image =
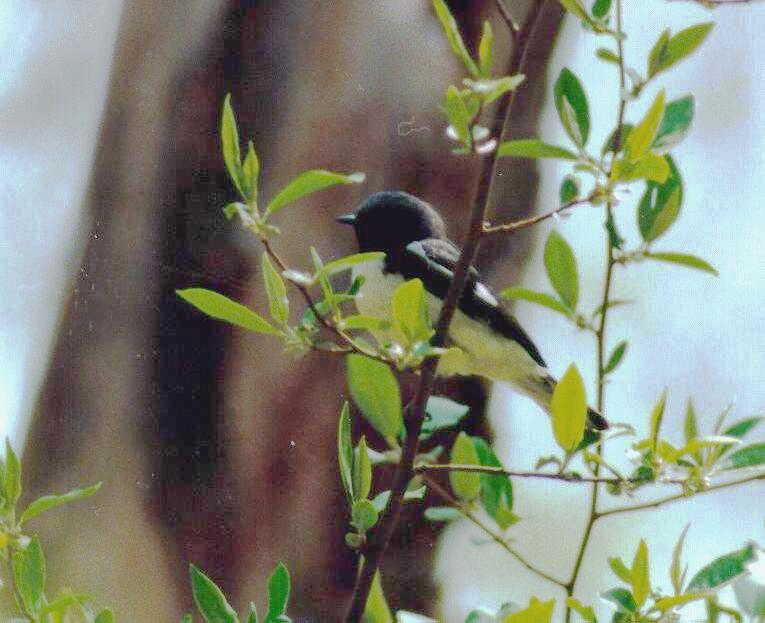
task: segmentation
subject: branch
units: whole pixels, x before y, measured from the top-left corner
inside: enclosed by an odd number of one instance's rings
[[[561,581],[534,566],[508,544],[506,540],[500,535],[496,533],[488,526],[464,504],[457,500],[444,488],[439,484],[426,476],[423,476],[423,482],[444,501],[459,511],[465,517],[478,527],[526,568],[533,573],[546,580],[560,587],[565,588],[565,584]]]
[[[364,553],[365,558],[358,576],[350,606],[345,619],[345,623],[358,623],[362,619],[372,582],[389,543],[401,512],[405,492],[414,474],[414,462],[419,444],[419,437],[425,417],[425,407],[434,385],[438,361],[435,357],[427,360],[422,366],[419,386],[405,417],[406,440],[402,452],[402,456],[394,477],[390,498],[377,527],[371,535]],[[433,343],[434,347],[442,347],[447,343],[448,330],[467,281],[468,271],[474,260],[482,233],[486,213],[497,166],[497,149],[485,157],[474,198],[468,234],[455,269],[448,292],[437,322]],[[517,75],[525,64],[530,38],[546,0],[537,0],[532,6],[523,26],[517,36],[508,74]],[[492,128],[502,122],[502,129],[499,139],[507,132],[515,94],[514,90],[496,106]]]
[[[518,25],[513,18],[503,0],[495,0],[496,5],[502,18],[510,31],[513,42],[516,47],[518,44],[518,38],[520,30]]]
[[[575,198],[553,210],[543,214],[503,224],[491,226],[486,224],[483,228],[482,235],[490,235],[500,233],[512,233],[519,230],[530,227],[559,214],[575,206],[583,204],[590,203],[598,197],[598,193],[594,192],[588,196],[583,198]]]

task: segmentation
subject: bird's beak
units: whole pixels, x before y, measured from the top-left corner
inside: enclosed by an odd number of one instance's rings
[[[354,225],[356,221],[356,215],[352,213],[337,217],[336,220],[337,222],[348,225]]]

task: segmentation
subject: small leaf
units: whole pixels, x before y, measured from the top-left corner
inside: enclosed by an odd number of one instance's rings
[[[548,236],[544,251],[544,262],[548,277],[553,287],[565,305],[572,310],[576,309],[579,293],[578,274],[576,260],[573,251],[568,243],[560,234],[553,230]]]
[[[592,608],[588,606],[584,606],[580,601],[572,597],[567,597],[566,602],[567,606],[578,613],[586,623],[598,623]]]
[[[354,498],[352,472],[352,468],[354,460],[351,436],[351,426],[348,403],[344,402],[341,412],[338,425],[338,462],[342,485],[350,503]]]
[[[359,499],[352,505],[352,523],[357,530],[362,534],[369,530],[377,523],[378,517],[378,512],[374,504],[369,499]]]
[[[354,266],[364,263],[384,259],[385,253],[375,251],[355,254],[337,259],[322,265],[317,274],[317,278],[322,277],[328,277],[332,275],[351,268]]]
[[[61,495],[52,495],[40,497],[29,505],[24,511],[19,521],[21,525],[27,521],[55,507],[72,502],[85,499],[96,493],[101,488],[101,482],[86,488],[77,488]]]
[[[469,407],[441,396],[431,396],[426,405],[426,418],[423,424],[421,434],[421,439],[425,439],[429,437],[437,431],[456,426],[469,412]]]
[[[510,91],[514,90],[523,83],[525,79],[525,75],[521,74],[517,74],[512,76],[505,76],[494,79],[484,79],[475,81],[470,79],[464,79],[463,83],[477,96],[476,100],[480,108],[480,99],[482,99],[484,106],[490,104]],[[477,114],[478,108],[468,106],[469,115],[471,119]]]
[[[501,623],[551,623],[554,606],[554,599],[546,602],[540,602],[537,598],[532,597],[529,605],[526,609],[512,613],[504,617]]]
[[[668,39],[668,30],[663,35],[652,51],[649,62],[649,77],[652,77],[658,73],[667,69],[695,51],[703,42],[711,30],[714,24],[710,23],[701,23],[687,28]]]
[[[608,374],[615,370],[622,360],[627,348],[627,341],[625,340],[619,343],[610,354],[608,361],[604,370],[604,374]]]
[[[354,499],[358,500],[367,499],[371,489],[372,473],[372,469],[366,442],[365,438],[363,435],[360,440],[354,455],[353,476],[353,485]]]
[[[501,296],[505,298],[517,300],[523,300],[543,306],[553,310],[567,317],[571,316],[573,311],[560,301],[554,297],[548,294],[538,292],[520,287],[510,287],[500,292]]]
[[[698,428],[696,415],[692,400],[689,398],[686,409],[686,413],[684,421],[684,436],[686,444],[687,444],[698,437]],[[703,458],[700,453],[696,452],[694,455],[695,462],[700,466],[703,462]]]
[[[631,573],[631,581],[632,593],[638,609],[642,607],[646,600],[650,592],[650,585],[648,555],[648,551],[645,541],[641,539],[632,564]]]
[[[445,110],[448,122],[454,131],[459,142],[469,148],[472,144],[472,140],[470,127],[473,117],[468,109],[467,105],[460,92],[455,86],[451,86],[447,89],[445,104]]]
[[[562,206],[563,205],[569,204],[578,198],[580,193],[579,181],[575,176],[568,175],[563,180],[560,187],[559,198]]]
[[[635,613],[638,609],[632,594],[626,589],[622,588],[617,588],[601,593],[601,597],[615,604],[621,612]]]
[[[564,375],[555,387],[551,403],[551,412],[554,435],[557,443],[564,451],[569,452],[573,451],[583,438],[587,415],[587,407],[586,394],[582,378],[576,366],[571,364]]]
[[[363,623],[393,623],[394,619],[386,600],[382,586],[379,571],[376,571],[365,607],[363,618]]]
[[[383,319],[370,316],[360,315],[353,315],[342,318],[342,325],[344,329],[354,330],[387,331],[391,326],[389,321]]]
[[[258,617],[257,609],[254,603],[250,602],[249,606],[247,619],[247,623],[258,623],[259,620]]]
[[[514,498],[511,480],[507,475],[500,474],[496,475],[481,473],[480,477],[481,483],[481,498],[483,506],[488,514],[497,524],[501,530],[505,530],[519,519],[512,511]],[[491,467],[503,467],[497,456],[485,440],[474,436],[473,441],[481,465]]]
[[[114,623],[114,616],[111,610],[107,609],[103,609],[96,617],[93,623]]]
[[[682,564],[682,553],[685,541],[690,525],[686,524],[674,548],[673,552],[672,563],[670,569],[670,578],[676,595],[682,594],[683,590],[685,571]]]
[[[479,494],[481,486],[480,473],[451,471],[449,475],[450,484],[455,494],[460,498],[466,500],[472,500]],[[459,433],[452,448],[450,456],[450,463],[464,465],[479,465],[480,463],[477,451],[470,437],[464,431]]]
[[[482,78],[486,79],[491,77],[494,61],[493,51],[494,43],[494,35],[489,21],[484,21],[482,35],[479,46],[479,73]]]
[[[424,511],[424,518],[429,521],[434,522],[449,522],[459,518],[462,515],[458,509],[450,507],[430,507]]]
[[[429,340],[433,332],[431,328],[423,283],[420,279],[412,279],[401,284],[394,292],[392,298],[392,319],[395,330],[406,345],[412,345],[417,342]]]
[[[243,180],[239,138],[236,121],[231,102],[231,95],[227,94],[224,100],[221,122],[221,138],[222,150],[225,164],[231,179],[237,189],[242,196],[246,197],[242,180]]]
[[[661,184],[665,183],[671,171],[671,169],[667,161],[666,157],[651,153],[649,153],[635,163],[627,159],[620,159],[615,161],[612,170],[612,180],[626,182],[638,180],[646,180]]]
[[[618,55],[611,50],[606,48],[598,48],[596,51],[596,56],[602,60],[614,64],[618,66],[620,62]]]
[[[4,496],[6,504],[6,509],[13,509],[20,496],[22,491],[21,476],[21,466],[19,460],[8,440],[6,437],[6,442],[4,484]]]
[[[665,154],[671,149],[682,141],[688,132],[694,113],[694,99],[691,94],[680,99],[669,102],[666,106],[663,118],[652,144],[651,150],[660,154]]]
[[[34,536],[25,550],[13,553],[12,563],[14,580],[19,594],[27,611],[33,614],[38,614],[44,603],[44,594],[46,574],[45,561],[38,537]]]
[[[554,86],[555,105],[564,128],[574,143],[581,147],[586,145],[589,135],[590,124],[587,97],[577,76],[567,68],[563,68]]]
[[[725,465],[725,469],[735,469],[748,468],[760,466],[765,464],[765,442],[756,444],[745,446],[733,453],[728,457]]]
[[[274,335],[280,335],[279,331],[269,323],[265,319],[248,308],[216,292],[203,288],[188,288],[181,290],[176,290],[177,295],[207,315],[212,317],[246,329],[253,332]]]
[[[627,584],[631,584],[632,580],[632,575],[631,571],[619,557],[612,557],[607,559],[611,569],[618,578]]]
[[[661,612],[665,612],[671,609],[681,607],[686,604],[695,601],[708,598],[709,594],[706,592],[698,592],[694,593],[690,593],[661,598],[655,601],[655,607]]]
[[[655,240],[669,229],[678,217],[682,202],[683,194],[683,186],[682,179],[674,161],[670,156],[665,157],[666,163],[669,167],[669,173],[664,182],[660,183],[649,181],[646,185],[646,189],[638,205],[637,219],[641,235],[647,243]]]
[[[346,358],[351,395],[369,423],[382,435],[388,439],[395,439],[401,430],[403,421],[400,392],[397,380],[387,365],[362,355],[350,354]]]
[[[285,613],[289,599],[290,591],[290,578],[289,573],[285,565],[280,562],[275,569],[269,579],[268,584],[268,611],[263,623],[274,623],[283,619],[279,618]]]
[[[755,555],[753,547],[750,545],[743,549],[728,553],[716,559],[701,569],[691,580],[685,591],[692,592],[703,590],[715,589],[729,582],[739,576],[747,572],[746,564],[754,559]]]
[[[198,568],[192,564],[190,568],[192,591],[195,602],[199,611],[206,623],[238,623],[237,614],[229,604],[222,592],[216,584]]]
[[[653,76],[660,70],[666,54],[667,45],[669,41],[670,35],[669,29],[665,29],[661,34],[649,53],[648,60],[647,73],[649,78]]]
[[[280,210],[286,205],[315,192],[341,184],[345,185],[362,183],[365,178],[365,174],[357,172],[347,175],[324,170],[311,170],[303,173],[282,188],[267,206],[264,217],[267,218]]]
[[[562,147],[546,143],[536,138],[531,139],[521,139],[502,142],[498,149],[498,156],[502,157],[539,158],[554,158],[572,160],[577,160],[578,156],[572,152]]]
[[[636,162],[644,157],[647,153],[655,137],[664,114],[665,104],[665,91],[661,90],[646,114],[639,124],[635,126],[627,139],[625,150],[628,159],[632,162]]]
[[[676,264],[692,268],[718,276],[718,271],[710,264],[704,260],[696,256],[688,254],[669,252],[646,252],[645,257],[649,259]]]
[[[269,310],[272,318],[279,323],[283,324],[287,322],[289,314],[289,301],[287,296],[286,287],[280,274],[274,267],[267,253],[263,251],[261,262],[264,282],[269,303]]]
[[[386,507],[390,498],[391,490],[387,490],[380,493],[372,499],[372,503],[378,513],[382,513]]]
[[[653,455],[655,455],[658,447],[659,436],[661,425],[664,415],[667,396],[667,390],[665,389],[662,393],[659,400],[653,409],[650,418],[650,431],[649,446]]]
[[[591,11],[593,16],[599,19],[604,18],[609,12],[611,8],[612,0],[595,0]]]
[[[242,169],[242,177],[245,183],[246,197],[248,201],[253,202],[257,200],[258,192],[258,180],[260,169],[260,164],[252,141],[249,141],[247,154]]]
[[[455,55],[460,59],[471,74],[478,78],[480,74],[478,67],[470,55],[459,32],[458,26],[447,5],[444,0],[433,0],[433,7],[448,41],[450,44]]]

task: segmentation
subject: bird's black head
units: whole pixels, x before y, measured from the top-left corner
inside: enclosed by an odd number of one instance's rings
[[[384,191],[372,195],[365,200],[355,212],[337,219],[341,223],[353,225],[356,233],[360,251],[392,251],[405,248],[410,242],[431,238],[445,238],[445,229],[443,220],[430,204],[412,195],[402,191]]]

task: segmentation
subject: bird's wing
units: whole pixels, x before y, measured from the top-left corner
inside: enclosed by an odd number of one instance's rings
[[[406,279],[420,278],[426,290],[441,299],[446,297],[460,253],[458,249],[449,241],[444,239],[427,239],[409,244],[402,255],[396,259],[396,267]],[[546,363],[536,346],[508,309],[490,287],[480,281],[480,275],[472,265],[469,270],[467,287],[461,298],[459,306],[460,310],[468,316],[487,323],[489,327],[503,336],[520,344],[534,361],[545,368]]]

